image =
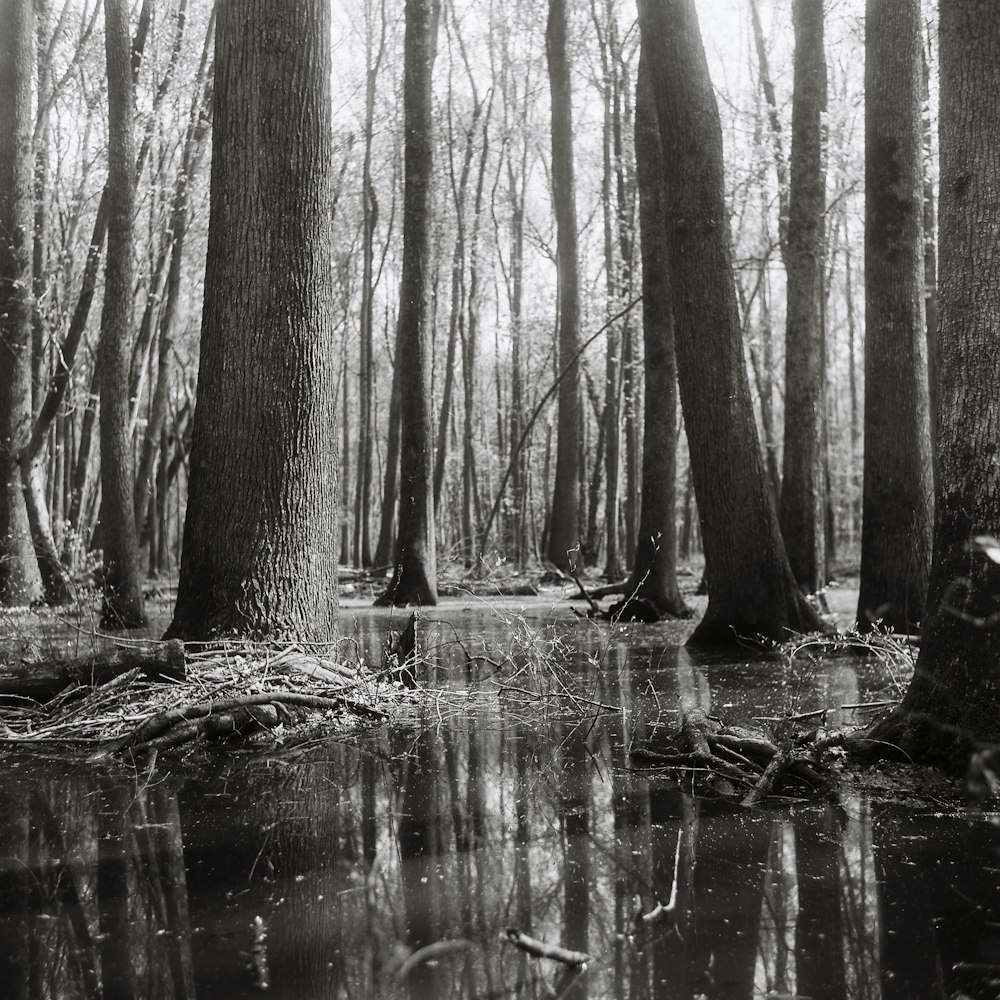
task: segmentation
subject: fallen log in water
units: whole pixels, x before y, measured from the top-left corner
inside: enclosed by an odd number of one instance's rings
[[[183,681],[186,676],[185,652],[183,643],[178,640],[142,647],[118,647],[76,658],[0,664],[0,703],[8,704],[28,700],[40,703],[47,702],[70,686],[98,687],[136,669],[149,680]]]

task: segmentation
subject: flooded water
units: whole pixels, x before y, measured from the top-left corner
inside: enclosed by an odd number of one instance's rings
[[[872,803],[862,796],[748,811],[719,800],[697,797],[665,776],[630,767],[628,748],[653,741],[676,723],[679,692],[735,724],[828,707],[831,725],[855,714],[849,706],[895,697],[901,678],[874,659],[777,660],[701,658],[677,645],[685,630],[675,625],[631,626],[618,632],[536,610],[516,619],[478,607],[425,614],[420,643],[437,657],[421,679],[439,694],[399,725],[257,754],[220,754],[216,765],[140,774],[126,768],[76,771],[16,755],[5,757],[0,778],[0,998],[239,998],[443,998],[873,998],[1000,997],[1000,830],[985,816],[952,808]],[[375,657],[390,619],[385,614],[346,610],[343,617],[363,656]],[[580,967],[533,956],[510,943],[508,931],[590,956]]]

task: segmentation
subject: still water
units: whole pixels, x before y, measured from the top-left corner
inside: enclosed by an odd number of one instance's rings
[[[840,707],[895,697],[906,676],[874,658],[775,659],[700,657],[677,645],[685,631],[674,624],[611,630],[538,609],[519,617],[475,607],[434,610],[421,623],[421,646],[432,658],[423,681],[439,694],[388,726],[254,753],[221,753],[210,766],[181,763],[145,775],[124,767],[95,772],[8,754],[0,764],[0,998],[295,998],[752,998],[1000,998],[1000,830],[990,816],[930,802],[874,802],[862,794],[751,811],[693,794],[664,775],[632,769],[627,750],[672,728],[680,691],[732,724],[828,707],[833,725],[858,711]],[[345,612],[358,655],[374,660],[390,620],[384,613]],[[505,940],[508,929],[591,956],[584,968],[530,956]]]

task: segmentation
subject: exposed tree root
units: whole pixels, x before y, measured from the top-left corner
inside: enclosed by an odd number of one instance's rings
[[[706,789],[727,797],[737,798],[747,807],[761,805],[773,794],[821,794],[829,788],[829,782],[819,756],[822,751],[845,743],[847,738],[841,734],[820,737],[818,730],[782,739],[780,747],[761,734],[738,728],[726,728],[697,708],[688,705],[682,712],[681,725],[669,753],[638,746],[629,753],[632,761],[637,767],[674,769],[692,774]]]

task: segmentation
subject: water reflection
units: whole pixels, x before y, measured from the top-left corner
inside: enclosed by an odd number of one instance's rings
[[[774,662],[737,665],[697,659],[647,633],[629,648],[595,634],[577,666],[567,666],[564,693],[621,709],[578,720],[558,701],[545,712],[497,689],[510,680],[469,646],[447,645],[437,670],[491,676],[491,699],[470,699],[459,711],[443,703],[406,730],[360,734],[345,742],[243,762],[223,761],[212,774],[63,773],[15,758],[6,760],[0,789],[0,997],[228,998],[257,996],[264,984],[275,997],[542,998],[997,997],[1000,968],[1000,896],[997,828],[981,818],[846,801],[749,812],[692,793],[665,777],[630,770],[627,749],[673,724],[678,693],[739,719],[855,702],[882,693],[869,665],[843,662],[799,675]],[[507,928],[593,957],[583,972],[532,957],[504,942]],[[479,625],[467,631],[487,644],[495,638]]]

